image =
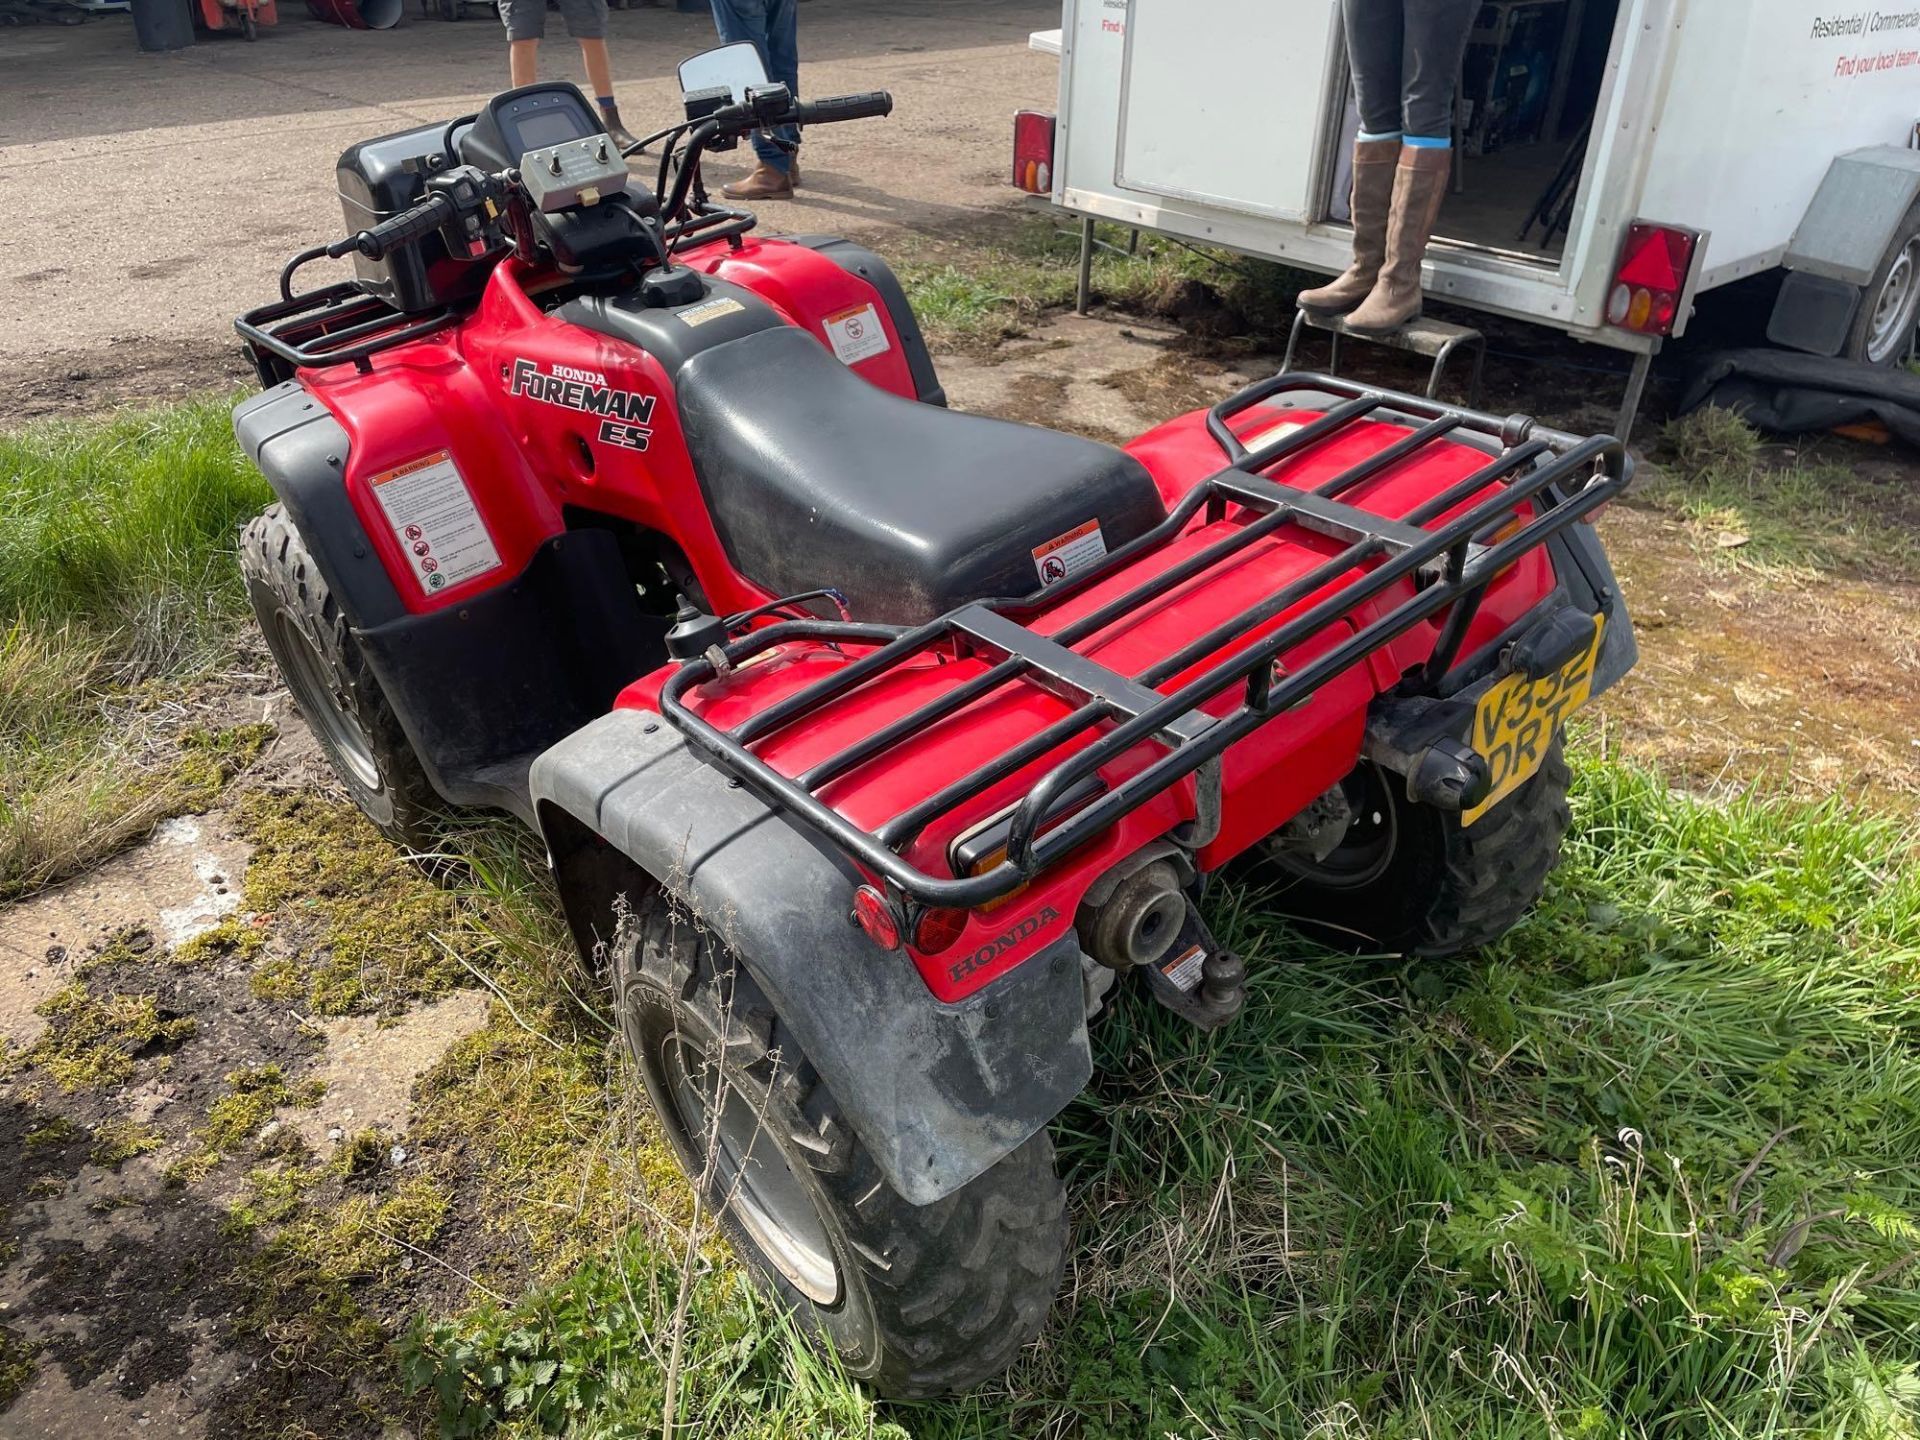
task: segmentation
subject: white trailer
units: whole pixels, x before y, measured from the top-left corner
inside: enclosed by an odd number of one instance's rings
[[[1768,327],[1774,343],[1887,364],[1909,353],[1920,305],[1920,150],[1912,149],[1920,110],[1920,0],[1888,0],[1891,10],[1843,9],[1859,0],[1486,0],[1469,44],[1455,120],[1457,175],[1425,267],[1428,293],[1460,305],[1541,324],[1637,355],[1622,421],[1630,423],[1651,355],[1685,328],[1696,294],[1780,266],[1788,271]],[[1032,38],[1062,60],[1049,175],[1028,163],[1027,182],[1083,221],[1083,244],[1097,218],[1331,273],[1349,258],[1345,159],[1355,127],[1338,0],[1063,0],[1063,29]]]

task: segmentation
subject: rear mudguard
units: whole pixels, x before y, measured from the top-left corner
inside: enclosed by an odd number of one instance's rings
[[[880,951],[850,922],[858,872],[807,831],[698,758],[678,732],[648,710],[620,709],[596,720],[541,754],[532,768],[532,794],[570,926],[584,955],[610,941],[621,898],[662,885],[737,955],[770,1000],[891,1185],[911,1203],[928,1204],[963,1186],[1038,1131],[1080,1091],[1092,1073],[1082,994],[1082,958],[1074,931],[958,1004],[937,1001],[905,953]]]

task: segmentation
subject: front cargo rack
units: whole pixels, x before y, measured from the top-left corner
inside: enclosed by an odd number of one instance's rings
[[[808,821],[889,886],[890,893],[927,907],[975,908],[1006,896],[1063,856],[1188,776],[1199,775],[1195,819],[1183,840],[1204,844],[1219,814],[1219,759],[1227,749],[1425,619],[1452,605],[1421,679],[1430,683],[1450,668],[1483,591],[1505,567],[1626,489],[1633,471],[1623,443],[1609,436],[1581,439],[1518,416],[1501,417],[1311,373],[1284,373],[1248,387],[1209,410],[1206,425],[1230,463],[1189,491],[1158,525],[1083,572],[1031,596],[972,602],[915,628],[806,618],[764,626],[723,647],[724,666],[703,655],[685,664],[662,688],[661,711],[695,747],[770,802]],[[1072,712],[868,831],[819,799],[819,789],[1001,687],[1033,678],[1078,701]],[[1290,524],[1346,542],[1341,551],[1133,677],[1121,674],[1070,647]],[[790,779],[749,747],[941,644],[994,660],[988,669]],[[1111,727],[1039,777],[1005,823],[1004,857],[976,874],[940,876],[909,862],[902,852],[929,826],[1064,744],[1106,724]],[[723,732],[684,704],[688,691],[776,646],[802,640],[876,644],[877,648]],[[1342,503],[1337,497],[1451,435],[1490,451],[1489,462],[1395,520]],[[1231,504],[1258,517],[1047,636],[1021,623],[1179,535],[1203,508],[1208,522],[1224,519]],[[1259,473],[1317,448],[1369,416],[1416,423],[1410,433],[1306,492]],[[1228,425],[1235,416],[1276,397],[1304,392],[1339,400],[1318,418],[1250,451]],[[1273,661],[1411,576],[1423,583],[1407,598],[1299,668],[1276,678]],[[1350,583],[1168,694],[1156,688],[1306,599],[1347,572],[1377,560]],[[1148,739],[1166,752],[1117,785],[1100,784],[1097,769]],[[1237,709],[1215,718],[1199,708],[1237,685],[1245,692]],[[1448,512],[1494,484],[1498,492],[1434,527]],[[1512,511],[1536,501],[1538,513],[1505,534]]]

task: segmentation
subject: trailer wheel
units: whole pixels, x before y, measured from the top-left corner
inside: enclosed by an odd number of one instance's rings
[[[1538,898],[1558,860],[1561,842],[1571,820],[1567,801],[1570,773],[1557,736],[1539,772],[1471,826],[1462,826],[1458,815],[1410,802],[1394,776],[1365,760],[1342,783],[1353,819],[1344,840],[1321,862],[1268,845],[1267,859],[1280,884],[1272,907],[1335,948],[1434,957],[1455,955],[1490,944],[1514,927]]]
[[[1041,1329],[1062,1277],[1068,1234],[1064,1197],[1044,1130],[957,1192],[922,1208],[906,1202],[888,1185],[792,1036],[744,969],[694,920],[657,893],[623,923],[614,947],[613,978],[623,1034],[678,1159],[757,1283],[792,1310],[805,1332],[829,1341],[850,1374],[894,1398],[924,1398],[964,1389],[1001,1371]]]
[[[268,648],[300,712],[356,805],[385,836],[413,850],[431,849],[438,797],[301,537],[281,505],[275,503],[249,523],[241,536],[240,560],[250,599]]]
[[[1843,352],[1846,357],[1882,366],[1897,364],[1906,355],[1920,320],[1920,202],[1916,202],[1902,219],[1864,292]]]

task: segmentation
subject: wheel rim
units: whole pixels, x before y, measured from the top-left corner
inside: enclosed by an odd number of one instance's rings
[[[816,1304],[831,1305],[841,1297],[841,1276],[830,1235],[809,1190],[751,1102],[734,1087],[718,1079],[720,1071],[684,1035],[672,1034],[662,1039],[659,1054],[677,1119],[696,1153],[708,1157],[713,1190],[764,1257],[797,1291]],[[722,1088],[717,1116],[708,1102],[715,1083]]]
[[[1895,260],[1876,298],[1867,349],[1868,359],[1875,363],[1884,363],[1896,357],[1907,345],[1915,327],[1916,305],[1920,303],[1920,235],[1910,239]]]
[[[1347,831],[1333,851],[1323,859],[1275,850],[1272,857],[1282,869],[1320,886],[1337,889],[1354,889],[1373,883],[1390,867],[1398,846],[1399,824],[1397,809],[1379,767],[1364,763],[1340,782],[1352,815]]]
[[[275,630],[286,679],[302,715],[317,730],[323,745],[354,778],[372,792],[382,789],[382,777],[364,732],[338,703],[317,648],[297,621],[283,609],[275,615]]]

